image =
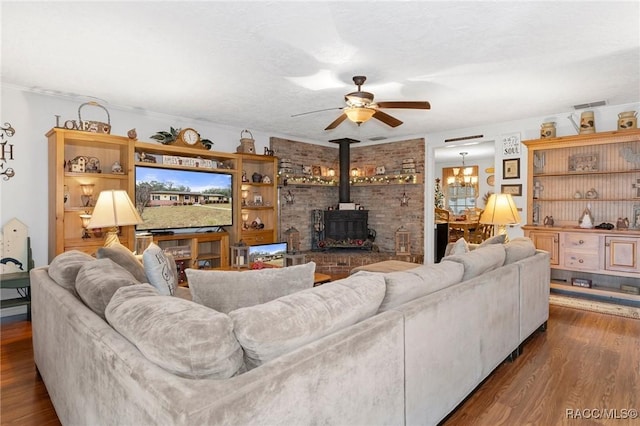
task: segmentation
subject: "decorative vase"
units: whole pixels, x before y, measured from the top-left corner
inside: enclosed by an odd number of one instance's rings
[[[546,122],[541,125],[540,136],[542,138],[555,138],[556,136],[556,126],[555,128],[556,123],[554,122]]]
[[[252,181],[255,183],[260,183],[262,180],[262,176],[260,173],[256,172],[254,172],[252,176]]]
[[[637,128],[637,111],[628,111],[626,112],[622,112],[618,114],[619,119],[618,120],[618,130],[633,129]]]

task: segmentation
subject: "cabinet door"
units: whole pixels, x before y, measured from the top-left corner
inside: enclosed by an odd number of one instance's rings
[[[549,252],[550,256],[550,261],[551,265],[559,265],[559,237],[558,233],[554,232],[544,232],[532,231],[529,235],[533,242],[536,248]]]
[[[631,237],[621,237],[607,236],[605,239],[605,249],[606,253],[605,264],[605,269],[612,271],[633,272],[640,273],[640,269],[638,255],[638,247],[640,239]]]

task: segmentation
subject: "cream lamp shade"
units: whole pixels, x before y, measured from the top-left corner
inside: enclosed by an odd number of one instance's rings
[[[91,219],[87,227],[88,229],[101,228],[105,228],[109,229],[105,238],[105,247],[114,243],[118,243],[118,226],[134,225],[142,223],[143,221],[128,194],[125,190],[107,190],[100,193],[92,214]]]
[[[491,224],[496,225],[498,229],[497,235],[506,234],[506,225],[511,225],[520,223],[521,219],[514,201],[511,194],[506,194],[501,193],[497,194],[491,194],[488,200],[485,208],[480,219],[480,223]]]

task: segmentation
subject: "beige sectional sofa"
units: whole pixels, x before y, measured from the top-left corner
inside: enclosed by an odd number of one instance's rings
[[[335,424],[340,425],[429,425],[438,423],[505,359],[518,353],[525,339],[538,328],[545,328],[548,317],[549,253],[535,250],[529,239],[519,239],[507,244],[495,244],[445,258],[441,263],[388,273],[360,272],[342,280],[286,294],[252,306],[246,305],[224,314],[207,306],[206,294],[193,295],[198,302],[160,294],[148,284],[123,286],[106,298],[102,292],[100,303],[106,302],[104,318],[73,291],[73,280],[83,262],[59,261],[32,271],[33,334],[35,361],[61,422],[66,425],[111,424],[134,425],[277,425]]]

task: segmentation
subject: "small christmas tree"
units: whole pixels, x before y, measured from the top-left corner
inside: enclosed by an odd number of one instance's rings
[[[443,209],[445,208],[444,203],[444,194],[442,191],[440,184],[440,178],[436,178],[435,181],[435,207],[438,208]]]

